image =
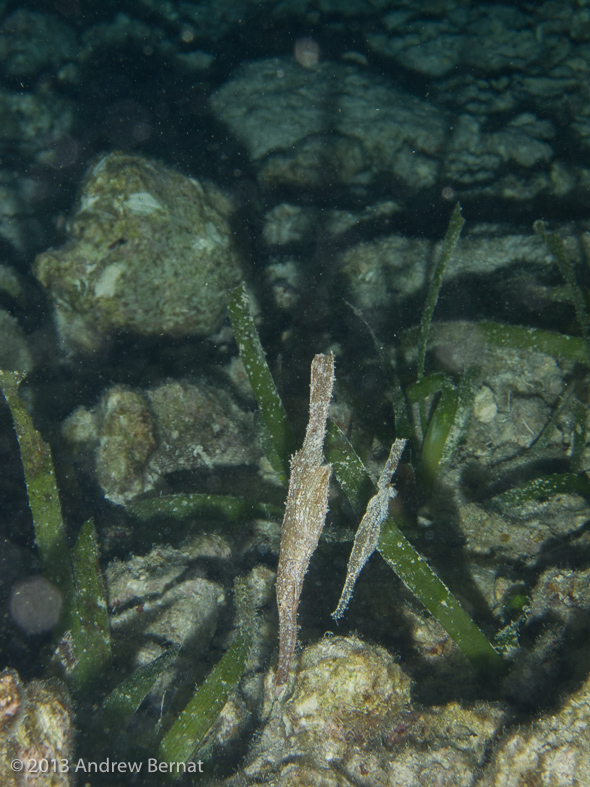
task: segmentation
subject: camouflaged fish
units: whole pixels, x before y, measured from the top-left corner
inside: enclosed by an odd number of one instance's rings
[[[377,483],[377,493],[371,498],[357,531],[348,564],[345,584],[337,608],[332,614],[332,619],[337,620],[343,615],[351,597],[357,577],[368,560],[377,547],[381,530],[381,526],[387,517],[389,510],[389,501],[398,494],[392,484],[392,477],[396,470],[407,441],[403,439],[396,439],[392,445],[388,459]]]
[[[310,405],[309,420],[302,448],[291,457],[289,487],[282,527],[276,589],[279,618],[279,656],[276,677],[276,696],[280,695],[289,675],[297,637],[297,611],[304,579],[310,559],[318,544],[326,517],[331,464],[324,464],[323,447],[328,410],[334,382],[334,355],[315,355],[311,366]]]

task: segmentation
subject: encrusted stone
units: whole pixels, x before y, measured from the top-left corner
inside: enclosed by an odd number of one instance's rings
[[[218,325],[224,313],[224,293],[242,278],[240,261],[229,222],[232,205],[216,186],[186,177],[156,162],[123,153],[113,153],[104,157],[91,168],[83,185],[78,208],[68,226],[69,239],[65,246],[39,255],[34,270],[53,302],[60,335],[68,349],[90,351],[102,345],[107,337],[124,330],[146,336],[179,337],[210,334]]]

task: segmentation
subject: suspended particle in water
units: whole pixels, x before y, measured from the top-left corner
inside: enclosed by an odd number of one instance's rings
[[[63,605],[62,594],[56,586],[41,576],[34,576],[18,582],[12,587],[9,603],[10,614],[18,626],[28,634],[38,634],[50,630],[58,623]]]
[[[294,55],[297,62],[304,68],[313,68],[318,64],[320,56],[320,48],[318,42],[314,39],[310,37],[303,37],[295,40],[294,51]]]

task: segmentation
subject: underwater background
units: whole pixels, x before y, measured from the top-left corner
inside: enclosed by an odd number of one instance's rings
[[[0,784],[4,787],[27,785],[274,785],[395,786],[590,785],[590,488],[589,388],[590,2],[471,3],[466,0],[260,0],[157,0],[0,2],[0,531]],[[293,651],[279,680],[276,659],[287,650],[274,589],[279,564],[278,602],[289,609]],[[314,398],[313,360],[335,364],[335,382]],[[298,477],[306,445],[320,403],[329,420],[315,429],[315,455]]]

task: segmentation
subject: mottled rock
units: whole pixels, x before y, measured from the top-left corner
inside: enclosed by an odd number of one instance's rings
[[[543,353],[507,348],[500,349],[489,348],[480,358],[485,379],[476,396],[474,416],[470,423],[468,452],[470,457],[496,468],[500,462],[512,459],[524,448],[530,446],[533,439],[544,427],[562,391],[564,369],[556,359]],[[563,435],[557,430],[547,441],[549,447],[560,449],[563,444]],[[440,346],[444,345],[444,339],[441,335]]]
[[[404,69],[410,69],[434,78],[443,76],[456,69],[473,70],[487,74],[534,69],[542,62],[544,70],[561,62],[572,45],[567,34],[576,23],[575,11],[570,12],[572,19],[560,19],[556,7],[549,3],[543,4],[543,10],[535,7],[524,10],[507,5],[480,4],[470,7],[452,1],[432,2],[418,7],[410,2],[399,3],[395,9],[385,13],[382,19],[384,31],[367,33],[366,39],[370,47],[381,56],[392,58]]]
[[[588,173],[578,156],[565,191],[563,181],[556,184],[551,169],[555,162],[560,170],[569,166],[570,158],[559,142],[576,138],[584,148],[588,146],[590,130],[586,84],[590,67],[587,9],[571,4],[542,3],[525,7],[506,4],[480,4],[469,6],[450,0],[419,5],[403,1],[381,16],[381,27],[365,34],[369,47],[381,57],[391,58],[400,69],[418,72],[434,81],[433,99],[438,107],[451,111],[456,119],[450,131],[450,144],[444,155],[443,180],[447,179],[458,189],[462,200],[488,198],[525,201],[544,193],[563,194],[574,189],[583,191]],[[520,114],[522,107],[529,118],[523,126]]]
[[[108,565],[105,574],[110,612],[110,621],[114,651],[138,668],[171,651],[171,647],[177,649],[175,657],[150,690],[148,702],[158,713],[165,704],[170,702],[179,688],[194,679],[195,669],[207,661],[208,653],[221,616],[227,604],[226,588],[207,576],[207,566],[212,563],[218,565],[229,562],[232,552],[228,541],[215,534],[203,533],[191,539],[180,548],[158,545],[145,555],[136,555],[125,561],[115,560]],[[140,726],[147,722],[141,713],[135,721]]]
[[[412,192],[433,185],[437,178],[439,167],[437,154],[444,141],[448,121],[444,113],[433,105],[408,94],[373,74],[362,71],[358,67],[330,62],[320,62],[312,69],[303,68],[291,59],[274,58],[245,64],[211,98],[212,109],[246,147],[258,167],[259,181],[269,188],[286,184],[301,187],[368,184],[383,175],[395,178]]]
[[[351,736],[366,746],[371,739],[376,737],[381,726],[404,715],[411,698],[411,681],[385,650],[370,647],[358,640],[338,638],[324,640],[305,650],[301,658],[294,691],[285,707],[284,720],[296,746],[314,749],[320,747],[327,762],[343,761],[350,752],[349,740]]]
[[[449,4],[440,4],[438,9],[430,9],[437,16],[423,15],[422,8],[418,14],[408,3],[405,8],[399,7],[384,14],[383,23],[384,31],[367,33],[365,37],[370,48],[381,56],[393,59],[403,67],[434,77],[440,77],[455,69],[461,61],[465,42],[462,33],[462,28],[468,16],[467,9],[457,9],[454,3]]]
[[[569,409],[558,410],[564,392],[564,381],[574,368],[574,362],[529,349],[499,346],[489,341],[474,323],[439,324],[434,325],[432,345],[436,368],[455,375],[477,367],[479,376],[470,420],[460,428],[461,446],[450,463],[439,467],[437,478],[441,491],[425,520],[441,527],[440,538],[445,538],[449,527],[455,528],[471,570],[471,576],[491,608],[499,612],[506,599],[502,593],[498,595],[495,579],[502,567],[517,565],[535,566],[539,560],[547,560],[562,549],[587,549],[588,538],[584,526],[590,516],[587,497],[571,488],[555,493],[524,494],[505,504],[499,494],[510,490],[515,492],[532,480],[568,471],[577,425]],[[589,454],[583,456],[582,470],[588,468]]]
[[[0,173],[0,237],[4,243],[9,244],[17,250],[21,252],[25,250],[27,246],[25,227],[22,220],[28,213],[24,201],[18,193],[18,183],[13,175],[2,169]]]
[[[34,270],[53,303],[60,335],[67,348],[88,351],[100,346],[108,336],[124,330],[141,335],[178,337],[210,334],[218,325],[224,313],[224,294],[228,288],[238,283],[242,274],[229,222],[231,204],[216,187],[185,177],[157,163],[135,156],[117,153],[105,157],[92,167],[83,186],[79,206],[68,227],[69,240],[62,249],[48,251],[37,258]]]
[[[510,731],[495,751],[479,785],[483,787],[519,787],[526,784],[537,784],[549,787],[572,787],[590,784],[590,746],[587,731],[590,720],[590,680],[586,680],[580,689],[565,701],[558,712],[543,716],[532,725],[523,725]]]
[[[96,474],[98,482],[105,491],[105,496],[117,503],[124,503],[142,493],[146,484],[144,480],[147,462],[156,447],[155,423],[147,402],[141,393],[120,388],[113,389],[104,397],[99,429],[99,444],[96,455]],[[84,425],[88,424],[86,414],[79,411],[78,416]]]
[[[548,615],[559,618],[562,623],[566,625],[577,627],[581,624],[588,626],[590,619],[590,570],[579,570],[564,568],[550,568],[543,572],[536,584],[531,595],[531,602],[530,613],[531,617],[541,619]]]
[[[432,252],[432,243],[426,240],[395,236],[390,236],[372,241],[362,242],[348,249],[340,255],[340,272],[345,281],[352,302],[365,314],[370,314],[374,325],[379,325],[386,314],[390,313],[396,302],[400,303],[420,291],[425,283],[428,260]]]
[[[154,644],[167,642],[188,649],[193,656],[204,655],[215,631],[220,610],[225,604],[224,587],[198,574],[197,561],[202,558],[228,560],[232,554],[229,545],[220,536],[200,535],[181,549],[164,546],[155,547],[146,556],[135,556],[126,561],[115,560],[107,567],[106,578],[113,634],[125,649],[134,651],[135,662],[142,665],[154,657]],[[164,651],[158,644],[157,655]]]
[[[165,2],[158,0],[144,0],[144,6],[148,10],[150,19],[160,20],[163,28],[167,30],[180,27],[181,31],[188,31],[197,41],[205,41],[209,44],[223,36],[230,34],[242,25],[252,12],[250,0],[205,0],[197,5],[192,3],[176,2],[172,0]],[[137,24],[137,19],[132,19],[133,23]]]
[[[266,269],[266,275],[271,287],[274,300],[276,305],[280,310],[287,311],[291,311],[296,307],[300,300],[303,287],[303,283],[299,268],[294,260],[270,263]]]
[[[392,200],[384,200],[355,211],[349,210],[327,210],[323,208],[282,203],[277,205],[266,214],[263,232],[264,241],[271,247],[282,247],[302,243],[309,243],[319,230],[324,234],[335,239],[351,230],[386,222],[403,210],[402,205]]]
[[[73,731],[70,702],[66,687],[58,680],[46,681],[35,680],[24,686],[15,670],[6,669],[0,673],[0,781],[3,787],[66,787],[71,784],[71,768],[62,769],[63,762],[71,764]],[[23,763],[22,771],[10,766],[15,761]]]
[[[537,95],[531,106],[539,109],[496,119],[490,131],[490,114],[522,106],[522,86],[500,105],[502,90],[490,79],[470,77],[469,100],[461,101],[461,90],[442,89],[449,101],[427,102],[359,67],[321,61],[314,69],[305,69],[289,59],[273,59],[246,64],[211,97],[213,109],[247,148],[258,169],[260,181],[269,188],[285,184],[301,188],[340,184],[351,186],[368,185],[380,177],[392,176],[404,190],[414,191],[449,182],[467,194],[465,189],[486,186],[492,196],[523,199],[553,188],[548,166],[554,156],[555,123],[541,118],[543,108]],[[470,46],[478,68],[495,73],[505,61],[513,69],[525,68],[526,63],[510,54],[524,36],[533,46],[533,52],[518,49],[519,57],[534,58],[538,50],[532,23],[526,33],[517,26],[498,60],[490,63],[488,55],[499,53],[498,45],[488,50],[480,46],[481,34],[453,31],[456,55],[465,58]],[[409,48],[422,66],[435,63],[430,70],[453,68],[451,52],[436,25],[455,27],[456,21],[425,22],[421,16],[416,22],[417,32]],[[436,55],[429,59],[423,40],[432,26],[431,44],[436,48]],[[484,14],[486,24],[500,34],[503,27]],[[402,47],[404,59],[408,48],[396,34],[392,36],[393,45]],[[456,109],[452,122],[443,107],[444,103]]]
[[[24,298],[24,284],[22,279],[15,269],[7,265],[0,263],[0,292],[17,302],[23,302]]]
[[[94,24],[86,27],[80,36],[79,58],[82,62],[92,60],[102,50],[106,51],[121,47],[132,42],[139,46],[149,47],[152,52],[159,52],[171,54],[170,44],[162,27],[145,22],[141,19],[130,15],[121,10]]]
[[[582,497],[574,494],[562,494],[543,501],[534,500],[526,507],[512,509],[506,514],[501,514],[477,503],[464,503],[460,505],[458,513],[460,531],[466,540],[465,547],[470,555],[492,559],[497,564],[507,560],[517,560],[533,564],[558,538],[572,537],[587,520],[590,512],[588,505]]]
[[[17,146],[21,154],[31,160],[42,158],[46,153],[61,142],[71,132],[74,121],[74,108],[72,103],[60,96],[41,91],[37,93],[29,92],[13,92],[0,89],[0,151],[6,151]]]
[[[7,76],[19,78],[28,77],[44,69],[54,69],[76,54],[77,41],[74,31],[66,24],[53,15],[33,12],[20,8],[5,19],[0,29],[0,62]]]
[[[480,702],[467,709],[456,703],[422,710],[412,704],[410,679],[385,650],[366,644],[355,638],[327,638],[303,650],[290,698],[273,704],[265,729],[239,779],[229,779],[228,784],[254,784],[264,777],[283,787],[298,784],[321,785],[353,785],[411,787],[423,784],[458,785],[471,784],[484,760],[487,746],[498,733],[505,717],[503,709],[497,704]]]
[[[142,391],[116,386],[105,393],[99,405],[92,409],[78,408],[64,423],[64,434],[73,445],[83,466],[94,473],[108,500],[123,505],[156,487],[166,474],[181,470],[205,469],[209,471],[224,467],[233,467],[257,463],[261,455],[255,435],[252,413],[242,411],[228,392],[204,383],[197,385],[181,382],[169,382],[147,391]]]
[[[20,371],[27,373],[31,371],[34,364],[27,340],[18,322],[14,317],[4,310],[0,308],[0,334],[2,337],[2,342],[0,345],[0,369]]]
[[[479,120],[475,116],[465,115],[458,118],[455,123],[444,162],[443,177],[455,184],[478,184],[495,181],[502,167],[510,164],[527,169],[549,162],[553,156],[553,149],[547,141],[555,138],[555,129],[550,121],[541,121],[531,113],[522,113],[494,132],[484,132]],[[500,196],[500,186],[495,185],[495,189]],[[500,179],[500,184],[513,182]]]
[[[440,252],[442,243],[399,235],[388,235],[375,240],[362,242],[344,251],[339,257],[340,271],[351,300],[365,315],[371,315],[371,323],[377,327],[408,299],[422,291],[425,286],[427,273]],[[445,272],[445,286],[462,276],[476,276],[488,281],[491,274],[499,269],[506,269],[504,286],[508,289],[509,272],[516,276],[533,265],[540,271],[551,259],[546,247],[537,235],[508,232],[504,228],[482,225],[474,225],[468,229],[458,244]]]

